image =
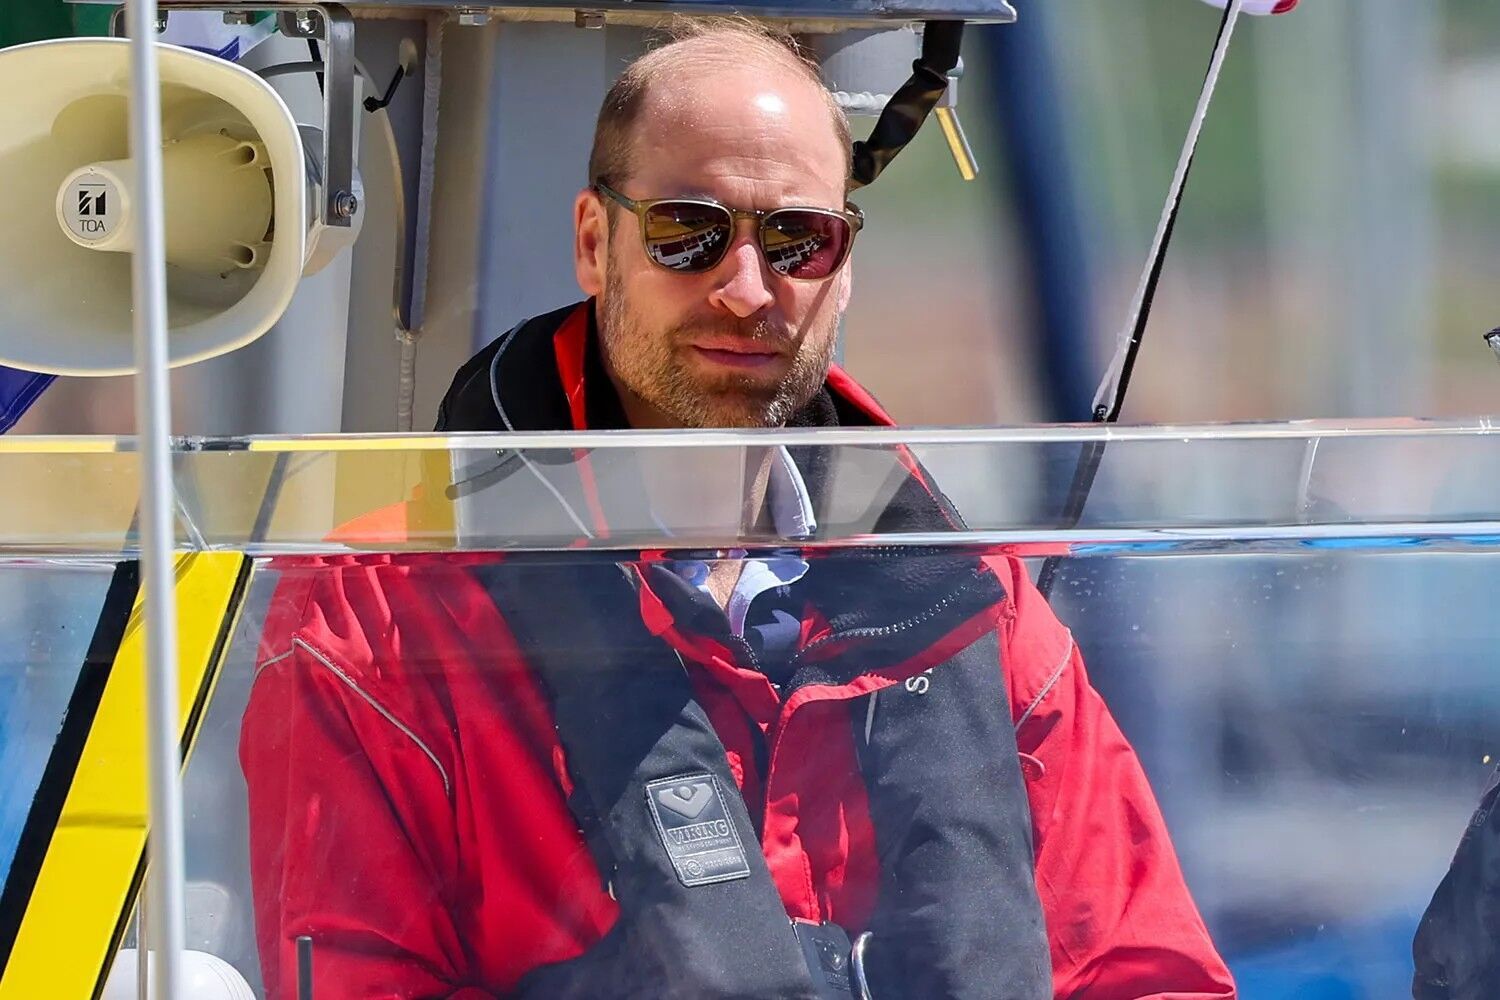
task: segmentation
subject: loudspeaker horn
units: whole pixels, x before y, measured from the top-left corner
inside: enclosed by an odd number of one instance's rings
[[[0,51],[0,134],[0,365],[64,375],[115,375],[134,372],[131,314],[131,259],[142,208],[128,146],[129,42],[98,38],[38,42]],[[297,124],[277,93],[262,78],[232,63],[187,49],[159,43],[168,282],[169,363],[175,367],[214,357],[249,343],[272,327],[287,306],[303,273],[308,224],[307,170]]]

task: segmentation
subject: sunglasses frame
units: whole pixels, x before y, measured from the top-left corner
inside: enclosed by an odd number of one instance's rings
[[[836,274],[847,261],[856,237],[866,222],[863,212],[854,203],[846,202],[847,209],[843,211],[812,206],[785,206],[769,210],[748,210],[736,209],[708,197],[673,197],[637,200],[629,198],[611,187],[602,180],[596,180],[590,187],[596,194],[613,201],[634,214],[638,219],[643,248],[652,264],[673,273],[684,275],[708,273],[718,266],[728,254],[728,247],[714,264],[700,271],[681,270],[659,262],[652,256],[647,236],[647,213],[656,206],[668,203],[706,206],[728,213],[733,231],[741,219],[752,220],[756,223],[756,245],[762,257],[778,276],[797,281],[824,281]],[[824,276],[805,278],[779,272],[770,264],[763,238],[767,220],[780,213],[790,211],[809,212],[843,219],[850,228],[850,235],[836,264]]]

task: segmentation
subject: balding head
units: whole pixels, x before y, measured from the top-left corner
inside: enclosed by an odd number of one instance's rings
[[[777,80],[784,87],[805,87],[827,112],[826,133],[837,146],[844,178],[852,169],[851,134],[847,118],[823,84],[816,64],[809,59],[791,36],[742,18],[683,19],[671,32],[672,41],[651,50],[632,62],[610,88],[600,109],[589,165],[589,182],[604,179],[615,185],[624,183],[638,168],[641,124],[651,107],[675,113],[697,98],[705,81],[728,74],[750,74],[762,81]]]

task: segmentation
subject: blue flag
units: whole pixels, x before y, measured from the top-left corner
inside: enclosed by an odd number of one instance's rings
[[[45,374],[0,367],[0,434],[7,432],[55,379],[55,375]]]

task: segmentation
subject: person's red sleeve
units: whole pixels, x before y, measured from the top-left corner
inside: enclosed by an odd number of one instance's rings
[[[442,998],[485,1000],[493,995],[464,984],[465,953],[440,887],[454,885],[457,836],[441,770],[382,711],[399,718],[400,707],[350,683],[353,672],[328,655],[292,638],[298,601],[284,591],[274,604],[261,651],[267,653],[254,686],[242,729],[240,755],[249,790],[250,847],[257,934],[268,999],[296,997],[296,939],[305,933],[314,940],[315,997]],[[411,817],[421,817],[421,828],[411,826]]]
[[[1013,596],[1004,655],[1033,815],[1037,884],[1048,928],[1056,998],[1099,1000],[1204,1000],[1236,997],[1232,976],[1214,946],[1185,883],[1163,819],[1138,758],[1087,678],[1081,654],[1016,560],[1007,560],[1010,575],[1002,578]]]

